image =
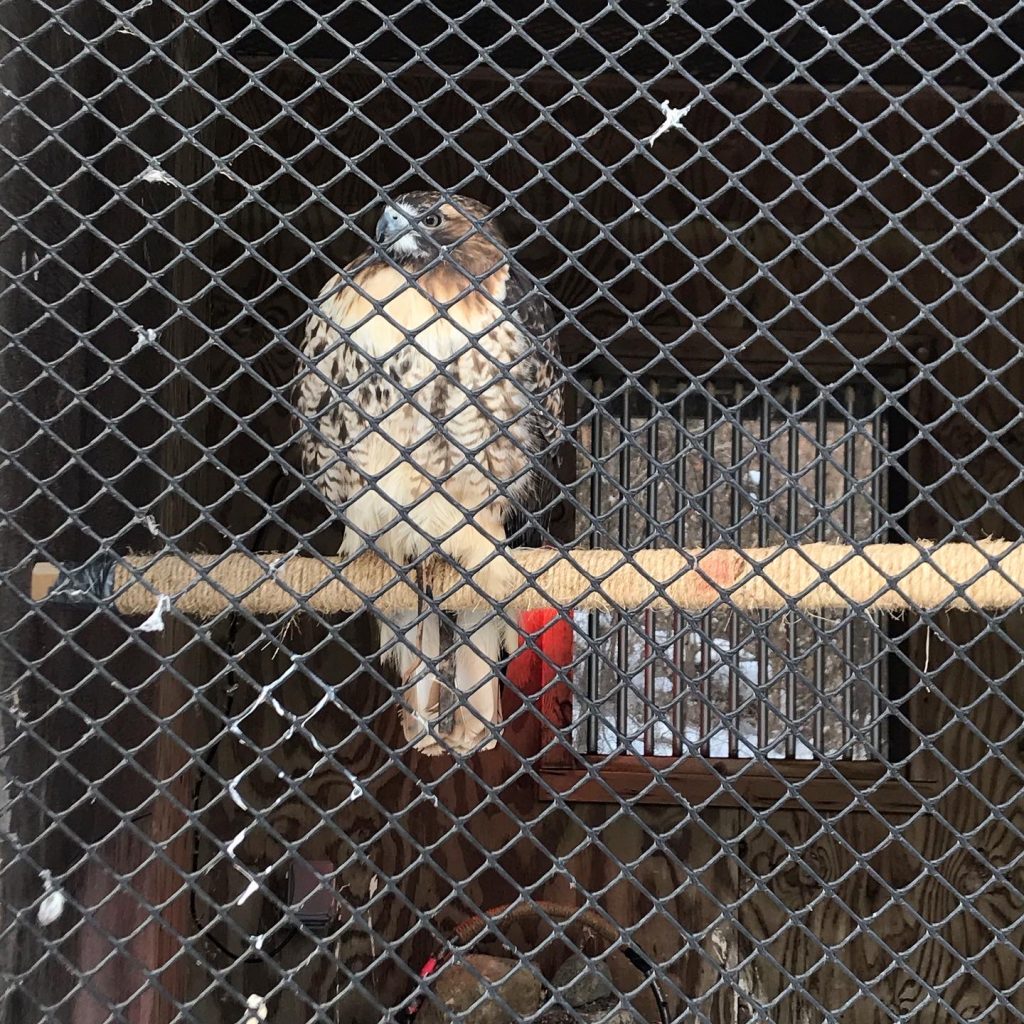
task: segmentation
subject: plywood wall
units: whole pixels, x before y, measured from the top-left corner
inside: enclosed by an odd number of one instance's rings
[[[459,773],[432,787],[447,765],[413,756],[390,768],[385,748],[396,727],[390,710],[373,718],[379,741],[370,741],[335,714],[316,718],[344,771],[322,765],[295,739],[275,748],[275,723],[252,736],[319,806],[340,806],[323,822],[305,800],[267,782],[274,829],[328,860],[360,860],[346,871],[347,897],[360,907],[390,878],[395,891],[347,929],[336,952],[354,970],[380,953],[364,922],[415,968],[433,943],[416,925],[414,907],[444,927],[476,905],[505,902],[518,892],[569,900],[589,892],[666,967],[674,1012],[702,1012],[714,1021],[761,1019],[798,1024],[834,1010],[845,1021],[948,1019],[935,994],[966,1017],[984,1012],[999,1021],[1021,1004],[1011,979],[1019,942],[1012,810],[994,821],[992,806],[1010,807],[1019,765],[1020,696],[1012,640],[1021,630],[1016,616],[997,627],[968,616],[942,616],[930,629],[911,616],[903,621],[910,659],[933,670],[927,688],[913,675],[910,703],[918,759],[943,793],[934,805],[897,820],[850,808],[823,821],[798,811],[751,817],[735,811],[579,806],[560,811],[515,775],[515,764],[499,754],[472,765],[494,793]],[[605,348],[634,368],[650,361],[649,334],[666,343],[659,370],[700,369],[739,345],[745,365],[765,375],[796,359],[824,382],[840,376],[854,355],[879,376],[896,366],[918,377],[901,398],[918,440],[903,460],[919,481],[905,525],[917,536],[1015,535],[1019,495],[1010,437],[987,444],[980,429],[1003,431],[1017,414],[1014,389],[1015,289],[1022,265],[1007,216],[981,206],[981,192],[1002,180],[1002,158],[983,150],[973,167],[977,188],[945,188],[916,201],[966,143],[950,124],[939,131],[942,148],[924,142],[918,124],[939,125],[953,110],[941,96],[915,97],[885,118],[887,99],[861,90],[846,98],[842,116],[809,91],[782,90],[769,109],[741,90],[719,96],[724,111],[698,102],[681,133],[669,133],[651,150],[605,125],[586,140],[587,156],[571,156],[568,140],[596,124],[588,102],[571,99],[557,110],[558,131],[539,124],[538,108],[554,109],[561,86],[537,80],[527,91],[541,103],[506,95],[493,110],[499,128],[477,119],[460,139],[467,152],[494,158],[492,179],[471,181],[466,190],[491,201],[531,179],[534,160],[550,169],[550,180],[528,187],[512,232],[526,239],[533,219],[549,226],[551,237],[528,243],[522,257],[538,275],[564,264],[564,252],[582,253],[580,269],[563,268],[549,283],[556,301],[574,309],[579,326],[566,333],[570,358]],[[360,209],[381,185],[405,175],[404,188],[420,184],[407,153],[445,184],[461,180],[466,161],[424,126],[373,74],[313,76],[288,66],[265,76],[272,97],[249,90],[231,110],[261,141],[245,149],[245,134],[226,124],[216,141],[240,182],[219,177],[214,195],[239,239],[221,238],[214,258],[228,278],[209,306],[211,325],[267,386],[264,392],[241,382],[225,404],[243,411],[282,397],[290,368],[284,336],[294,341],[304,302],[360,245],[339,214]],[[294,683],[295,707],[310,707],[325,680],[336,679],[365,721],[388,695],[331,642],[307,665],[318,682]],[[436,91],[428,75],[398,81],[441,127],[458,128],[477,117],[473,104]],[[400,996],[408,980],[381,960],[366,983],[387,1004]],[[258,496],[233,497],[222,515],[242,535],[259,516]],[[615,178],[586,197],[586,216],[566,208],[610,163],[632,153]],[[621,254],[646,248],[664,238],[639,271],[617,281]],[[1012,114],[993,101],[974,107],[978,122],[995,132]],[[286,438],[286,419],[278,404],[260,418],[260,436]],[[658,124],[649,105],[638,101],[630,127],[641,140]],[[903,153],[903,174],[886,176],[863,198],[855,190]],[[475,103],[488,103],[504,90],[482,76],[468,87]],[[347,772],[369,782],[370,800],[346,804]],[[239,440],[228,464],[247,466],[262,458],[258,448]],[[288,101],[310,126],[301,132],[273,120]],[[600,229],[626,214],[608,243],[585,249]],[[280,672],[267,655],[249,670],[256,681]],[[310,985],[327,985],[333,967],[308,967]],[[346,626],[362,652],[370,650],[365,624]],[[966,410],[952,413],[947,388],[970,398]],[[620,96],[612,80],[593,99],[611,105]],[[799,115],[808,131],[783,140],[784,127]],[[531,126],[520,148],[506,146],[508,132]],[[241,203],[243,184],[261,188],[261,201]],[[984,510],[982,491],[1011,490]],[[985,310],[1005,309],[998,326],[985,326]],[[274,857],[275,842],[254,839],[263,857]],[[301,643],[315,644],[323,633],[307,625]],[[639,315],[643,330],[631,330],[623,306]],[[1000,265],[984,267],[985,252],[1001,249]],[[819,165],[826,148],[841,154],[832,166]],[[666,184],[661,164],[684,169]],[[259,298],[249,312],[232,293]],[[740,183],[728,187],[722,166],[735,170]],[[977,954],[965,974],[958,951]],[[629,195],[650,195],[630,213]],[[973,217],[969,231],[954,227],[958,217]],[[241,78],[225,70],[232,93]],[[375,125],[390,127],[383,146]],[[1001,205],[1012,214],[1016,192]]]

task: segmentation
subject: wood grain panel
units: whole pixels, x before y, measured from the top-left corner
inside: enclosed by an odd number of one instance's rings
[[[969,191],[910,203],[949,156],[923,146],[907,157],[908,175],[884,177],[869,200],[856,199],[857,185],[920,141],[919,123],[941,123],[948,100],[918,95],[886,118],[887,99],[856,90],[841,110],[825,109],[813,90],[781,90],[776,104],[755,109],[752,93],[730,92],[722,112],[697,103],[684,132],[667,133],[652,152],[626,138],[623,123],[599,125],[590,103],[568,99],[562,82],[535,83],[498,101],[499,83],[473,80],[466,96],[437,94],[428,76],[326,75],[285,67],[266,70],[263,91],[225,82],[239,126],[221,118],[215,148],[230,163],[203,193],[228,224],[206,258],[223,279],[210,298],[208,326],[217,340],[201,370],[224,404],[203,420],[204,441],[226,469],[207,468],[202,501],[220,525],[206,543],[337,544],[337,526],[290,475],[288,396],[298,327],[321,283],[359,247],[347,217],[396,181],[418,185],[410,155],[448,185],[462,181],[473,157],[491,159],[495,178],[466,187],[487,200],[525,184],[512,232],[535,273],[578,260],[550,281],[556,302],[577,312],[570,358],[608,360],[621,350],[639,367],[665,342],[665,372],[715,363],[728,347],[764,374],[798,361],[828,379],[849,363],[834,339],[877,366],[923,359],[928,370],[908,402],[923,423],[911,461],[922,488],[914,529],[938,537],[953,523],[1005,535],[1021,503],[1010,424],[1016,407],[1015,318],[1005,339],[985,324],[985,312],[1012,302],[1023,272],[1007,221],[981,212],[971,232],[951,231],[952,217],[977,210]],[[436,943],[426,923],[445,928],[478,908],[510,901],[520,892],[566,901],[592,895],[665,966],[675,1013],[688,1004],[718,1023],[751,1018],[804,1024],[831,1009],[853,1024],[901,1015],[915,1023],[943,1019],[927,995],[929,985],[965,1016],[980,1016],[999,991],[1012,1006],[1019,891],[1014,855],[1019,690],[1012,644],[975,619],[951,617],[936,625],[956,646],[931,640],[930,659],[943,668],[912,703],[924,751],[944,788],[930,812],[908,808],[902,817],[840,811],[823,822],[802,812],[776,811],[753,820],[734,810],[708,809],[697,820],[680,806],[626,810],[622,803],[574,805],[569,813],[542,798],[512,753],[475,758],[468,773],[411,753],[393,760],[387,750],[401,742],[390,685],[364,664],[374,646],[369,622],[242,625],[233,642],[243,667],[231,674],[211,643],[204,671],[222,710],[228,685],[236,686],[230,721],[243,723],[217,749],[214,768],[223,780],[246,773],[238,789],[247,812],[209,780],[203,788],[204,819],[220,841],[202,844],[212,904],[226,908],[245,882],[218,852],[252,819],[238,858],[260,869],[293,854],[345,864],[338,883],[346,908],[329,952],[298,938],[276,957],[233,967],[227,981],[265,992],[283,963],[301,966],[294,989],[273,998],[271,1014],[300,1016],[344,991],[335,1019],[376,1021],[375,1009],[347,978],[357,971],[374,998],[394,1006],[412,987],[396,960],[416,970]],[[274,924],[269,897],[216,928],[225,938]],[[260,698],[296,650],[308,654],[274,694],[303,727],[296,732]],[[201,1011],[211,1023],[237,1020],[238,1005],[211,993]],[[628,128],[642,139],[657,126],[656,107],[641,97]],[[951,416],[943,387],[969,397],[970,415]],[[912,654],[924,664],[923,632],[909,621]],[[522,715],[521,750],[535,750],[530,715]],[[308,126],[297,130],[283,114],[292,100]],[[998,249],[1001,269],[981,269],[986,249]],[[818,199],[825,195],[838,212],[825,224]],[[537,164],[550,169],[550,180],[527,185]],[[1001,488],[999,507],[983,502],[981,489]],[[584,153],[573,160],[568,137],[585,138]],[[560,101],[557,130],[540,122]],[[988,819],[990,802],[1006,808],[999,821]],[[723,168],[740,177],[748,191],[730,185]],[[951,294],[965,280],[974,301]],[[230,967],[208,942],[210,962]],[[978,953],[966,970],[958,950]],[[981,428],[1004,431],[997,446]],[[986,181],[1000,177],[986,156]],[[531,240],[532,223],[551,225]],[[732,921],[719,908],[738,903]],[[494,124],[481,110],[493,99]],[[268,526],[268,504],[282,521]],[[987,677],[1004,680],[991,695]],[[442,138],[458,127],[458,145]]]
[[[918,771],[935,780],[938,792],[928,808],[887,822],[865,814],[845,815],[825,828],[795,813],[773,814],[745,839],[750,876],[742,920],[786,970],[760,957],[751,979],[760,1000],[776,1006],[772,1020],[797,1024],[827,1009],[841,1014],[844,1022],[878,1021],[888,1014],[917,1023],[947,1021],[953,1012],[967,1019],[1014,1020],[1024,1007],[1018,986],[1020,945],[1023,940],[1021,876],[1013,855],[1022,826],[1017,795],[1024,765],[1018,735],[1024,720],[1024,679],[1019,668],[1024,622],[1017,611],[994,620],[958,613],[905,621],[911,656],[926,676],[912,678],[911,710]],[[943,302],[942,329],[929,347],[935,359],[906,404],[919,434],[909,461],[920,490],[909,521],[911,536],[1018,536],[1024,509],[1016,437],[1006,429],[1018,417],[1022,380],[1017,340],[1024,325],[1013,285],[1024,265],[977,271],[975,252],[947,250],[945,272],[951,279],[975,273],[965,292]],[[1006,309],[986,327],[979,309]],[[865,981],[868,991],[858,992],[855,979]],[[932,993],[939,993],[949,1008],[938,1005]],[[812,870],[816,860],[829,870]]]

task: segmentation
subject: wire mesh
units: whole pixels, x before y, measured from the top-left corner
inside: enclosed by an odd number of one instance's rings
[[[616,550],[636,572],[647,550],[719,551],[903,542],[924,562],[935,544],[1021,534],[1022,5],[953,3],[490,3],[144,0],[132,5],[0,1],[0,299],[2,411],[0,645],[3,1021],[234,1022],[504,1021],[907,1022],[1022,1021],[1021,612],[986,608],[958,583],[955,600],[886,615],[858,602],[826,616],[792,595],[783,610],[743,611],[723,588],[705,611],[560,607],[530,618],[495,599],[474,617],[447,611],[427,558],[482,550],[460,567],[486,596],[514,546]],[[361,613],[326,614],[303,592],[300,612],[257,618],[233,595],[228,610],[192,621],[167,599],[146,619],[121,616],[112,597],[74,602],[32,597],[32,567],[148,552],[177,554],[208,578],[210,562],[237,551],[263,555],[268,580],[294,555],[350,561],[367,548],[397,568],[418,593],[416,609],[390,610],[388,591],[368,592]],[[449,207],[400,197],[436,190]],[[445,494],[440,526],[423,516]],[[422,491],[396,492],[403,471]],[[410,532],[404,548],[382,526]]]
[[[624,390],[621,402],[604,406],[614,422],[589,409],[578,431],[578,504],[588,498],[586,529],[593,522],[629,551],[669,544],[697,547],[702,541],[690,534],[701,521],[711,524],[741,550],[810,537],[817,541],[874,543],[886,540],[879,521],[888,501],[878,453],[887,446],[886,409],[872,389],[850,383],[841,393],[842,407],[830,407],[823,397],[788,388],[769,396],[739,384],[688,399],[687,389],[677,383],[670,398],[663,385],[645,384],[660,403],[656,410]],[[614,614],[576,612],[574,618],[596,658],[586,666],[586,687],[598,719],[596,730],[580,725],[578,741],[587,754],[608,754],[642,748],[645,755],[680,754],[683,743],[706,756],[735,757],[759,751],[766,757],[884,758],[886,738],[874,692],[886,690],[887,665],[881,647],[882,626],[855,610],[828,624],[828,639],[821,643],[805,616],[765,615],[743,626],[725,604],[708,615],[700,632],[692,631],[680,613],[646,612],[638,629]],[[587,474],[587,467],[612,450],[619,453],[607,477]],[[713,473],[710,486],[687,486],[707,465]],[[782,465],[787,472],[781,487],[775,485],[772,474]],[[710,734],[701,732],[702,709],[710,720]],[[584,381],[584,389],[594,394],[606,386]],[[807,482],[799,489],[785,484],[800,477]],[[871,738],[863,743],[853,733],[866,732]],[[576,718],[588,717],[582,701]]]

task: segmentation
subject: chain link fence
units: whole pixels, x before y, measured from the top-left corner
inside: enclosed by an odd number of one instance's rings
[[[1024,1020],[1021,780],[1024,776],[1021,324],[1024,5],[1005,3],[716,2],[582,4],[148,0],[127,4],[0,0],[0,380],[2,836],[0,920],[4,1024],[507,1021],[744,1023],[1007,1022]]]

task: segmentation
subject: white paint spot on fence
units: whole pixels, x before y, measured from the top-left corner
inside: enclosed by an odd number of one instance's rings
[[[153,163],[141,174],[140,180],[150,183],[158,183],[170,185],[177,185],[176,180],[167,172],[160,167],[159,164]]]
[[[284,553],[272,562],[268,564],[268,575],[275,581],[279,580],[278,572],[287,565],[288,561],[293,557],[302,553],[297,546],[290,552]],[[294,654],[293,656],[293,664],[294,662]]]
[[[241,906],[253,895],[259,890],[259,882],[255,876],[250,875],[247,886],[239,896],[236,901],[236,906]]]
[[[290,739],[301,726],[305,717],[312,715],[312,711],[299,715],[291,712],[281,704],[274,694],[275,690],[297,671],[303,654],[291,653],[289,666],[275,679],[261,687],[254,701],[229,720],[227,728],[232,734],[244,739],[248,739],[242,729],[242,723],[262,705],[268,705],[273,712],[289,724],[281,737],[282,741]],[[313,735],[304,733],[304,738],[324,754],[330,754],[329,750],[318,745]],[[283,774],[279,773],[278,778],[285,778]]]
[[[229,795],[233,802],[242,810],[248,810],[248,805],[242,797],[238,789],[239,782],[244,778],[245,772],[243,771],[230,780],[227,785]]]
[[[226,853],[228,857],[234,859],[237,850],[244,840],[252,825],[251,821],[231,840],[226,849]]]
[[[251,994],[247,997],[246,1004],[246,1011],[241,1020],[241,1024],[261,1024],[268,1019],[268,1011],[264,997],[257,994]]]
[[[663,114],[663,122],[647,140],[647,144],[653,144],[658,138],[672,130],[681,130],[683,120],[697,100],[692,100],[683,107],[679,108],[673,107],[670,100],[665,100],[660,103],[660,108]]]
[[[129,353],[134,354],[153,344],[155,344],[158,338],[158,333],[155,329],[149,328],[136,328],[136,341]]]
[[[352,802],[362,798],[364,794],[364,790],[358,778],[345,767],[344,771],[347,779],[351,786],[351,790],[346,802]]]
[[[43,869],[39,872],[44,894],[37,912],[37,920],[40,926],[44,927],[54,923],[62,916],[66,902],[63,892],[54,883],[50,871]]]
[[[255,708],[264,703],[268,704],[277,715],[285,720],[290,724],[280,739],[287,740],[294,735],[298,721],[298,717],[289,712],[277,699],[274,695],[275,690],[297,671],[298,665],[301,655],[293,653],[290,657],[290,664],[280,676],[261,689],[258,696],[246,713],[247,717]]]
[[[162,632],[164,628],[164,616],[171,606],[170,598],[166,595],[160,595],[156,608],[138,628],[139,632]]]
[[[65,899],[62,893],[58,891],[54,891],[45,896],[39,907],[37,918],[40,925],[45,926],[52,924],[61,917],[65,906]]]
[[[137,524],[142,525],[146,528],[150,535],[155,537],[159,535],[159,529],[154,516],[150,514],[145,516],[136,516],[133,521]]]
[[[139,30],[129,19],[133,18],[138,13],[152,4],[153,0],[141,0],[141,2],[119,16],[121,23],[116,30],[117,33],[128,34],[141,35]]]
[[[42,258],[39,253],[33,250],[30,254],[28,250],[23,250],[20,255],[20,271],[22,275],[26,275],[30,267],[35,268]],[[32,280],[37,282],[39,278],[39,269],[33,269],[32,274]]]

